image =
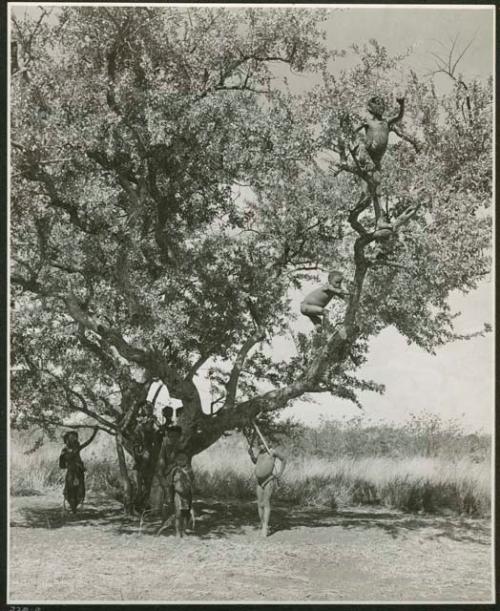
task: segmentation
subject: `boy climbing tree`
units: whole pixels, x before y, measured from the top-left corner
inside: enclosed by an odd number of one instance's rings
[[[398,97],[399,110],[398,114],[390,119],[384,119],[385,107],[385,101],[379,96],[374,96],[369,99],[367,106],[367,110],[371,116],[359,127],[357,128],[356,133],[363,129],[365,130],[364,139],[354,150],[359,152],[357,157],[360,165],[365,166],[371,161],[376,171],[381,171],[381,162],[387,148],[388,142],[389,134],[393,125],[402,120],[404,113],[405,97]]]
[[[374,209],[377,239],[384,239],[391,233],[391,227],[387,215],[382,212],[378,198],[377,188],[381,180],[381,162],[387,148],[390,131],[396,123],[400,122],[404,116],[405,100],[404,96],[400,94],[396,99],[399,105],[399,110],[398,114],[389,119],[384,118],[385,108],[385,100],[379,96],[373,96],[368,100],[367,109],[370,116],[355,130],[355,134],[364,129],[364,138],[350,151],[357,165],[364,171],[368,170],[369,174],[366,196],[372,200]]]
[[[327,317],[326,307],[333,297],[344,298],[348,296],[348,294],[343,287],[343,276],[341,272],[333,269],[329,274],[327,283],[314,290],[305,297],[300,306],[301,313],[309,318],[314,325],[317,331],[321,331],[323,320]]]

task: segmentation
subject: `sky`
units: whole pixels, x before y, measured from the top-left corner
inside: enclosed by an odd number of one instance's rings
[[[494,394],[494,333],[466,341],[455,342],[441,348],[434,357],[415,346],[411,346],[392,328],[388,328],[371,341],[368,362],[359,369],[360,376],[386,385],[386,393],[382,396],[372,393],[360,393],[363,410],[348,402],[326,396],[316,397],[315,405],[299,400],[282,413],[308,424],[318,424],[322,418],[362,417],[364,421],[380,421],[404,422],[411,413],[418,414],[424,411],[440,415],[443,419],[457,418],[467,430],[493,431]],[[434,68],[432,52],[440,54],[449,48],[456,36],[458,49],[472,42],[461,62],[461,71],[466,78],[486,78],[494,73],[494,7],[466,7],[448,4],[447,8],[396,6],[373,8],[362,6],[344,8],[337,5],[330,15],[326,24],[327,42],[331,48],[342,49],[354,43],[363,44],[373,37],[391,53],[399,53],[411,48],[413,54],[408,62],[419,74],[426,74]],[[470,295],[453,294],[450,299],[452,309],[463,312],[457,320],[457,332],[471,332],[481,329],[485,322],[494,323],[494,281],[491,277]],[[292,341],[280,340],[273,344],[276,358],[282,358],[294,349]],[[294,76],[291,85],[298,90],[310,87],[315,81],[309,77]],[[201,379],[198,384],[205,405],[210,403],[210,396],[207,382]],[[295,329],[306,331],[308,320],[298,320]],[[335,69],[349,66],[349,58],[336,63]],[[159,397],[161,405],[169,399],[165,390]],[[447,87],[447,81],[438,77],[438,87]],[[25,8],[13,8],[17,14]]]

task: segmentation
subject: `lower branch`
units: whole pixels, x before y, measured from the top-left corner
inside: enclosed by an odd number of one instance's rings
[[[356,337],[357,329],[355,322],[362,294],[364,281],[368,269],[368,265],[364,256],[364,248],[375,238],[368,234],[363,234],[357,238],[354,248],[355,273],[354,277],[353,288],[342,323],[338,325],[328,339],[326,343],[319,347],[309,366],[297,381],[285,387],[273,390],[238,404],[231,410],[224,408],[218,411],[215,417],[219,427],[227,429],[238,425],[242,419],[255,417],[260,411],[272,411],[285,406],[290,400],[298,397],[308,392],[313,392],[323,388],[322,378],[326,368],[334,364],[339,364],[349,357],[351,346]]]
[[[239,378],[248,354],[254,345],[263,340],[265,336],[262,330],[258,329],[254,334],[246,340],[239,352],[232,369],[229,380],[226,387],[227,389],[227,394],[225,403],[223,409],[231,408],[234,407]]]
[[[126,359],[134,362],[143,366],[149,355],[146,352],[127,343],[120,333],[97,322],[91,319],[81,307],[77,299],[73,294],[64,299],[69,313],[73,319],[84,327],[97,333],[117,349],[120,355]]]

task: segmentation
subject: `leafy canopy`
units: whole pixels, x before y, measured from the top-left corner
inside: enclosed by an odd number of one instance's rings
[[[201,434],[200,449],[261,410],[276,410],[298,395],[324,391],[356,401],[356,388],[382,389],[355,376],[371,337],[390,325],[427,351],[456,338],[447,298],[452,290],[471,291],[489,268],[491,184],[492,82],[466,81],[455,74],[449,93],[437,95],[432,80],[407,73],[406,113],[384,156],[380,198],[398,229],[390,263],[377,262],[372,207],[352,214],[366,185],[353,164],[342,165],[338,152],[362,122],[367,99],[376,92],[393,112],[402,61],[375,42],[350,50],[351,68],[335,69],[337,53],[327,50],[322,25],[329,13],[318,10],[277,9],[62,7],[49,19],[15,18],[12,26],[19,50],[19,66],[12,79],[11,100],[12,413],[15,424],[56,423],[66,414],[82,410],[111,432],[121,431],[153,380],[160,379],[185,406],[187,423]],[[289,332],[297,307],[292,295],[330,268],[342,269],[352,296],[347,304],[335,303],[325,337],[296,335],[298,355],[277,363],[263,341]],[[220,408],[212,417],[204,413],[194,379],[206,364]],[[315,73],[318,85],[297,94],[276,76],[283,64],[296,73]]]

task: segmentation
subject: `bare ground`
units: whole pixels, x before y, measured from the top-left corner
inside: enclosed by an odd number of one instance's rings
[[[491,532],[489,520],[413,515],[380,508],[353,508],[337,511],[275,506],[271,519],[273,531],[266,540],[261,540],[256,527],[256,508],[254,503],[203,501],[196,504],[198,519],[196,532],[178,541],[169,530],[159,537],[154,536],[159,520],[131,520],[124,516],[118,503],[93,496],[76,516],[62,517],[60,493],[40,496],[11,498],[9,603],[55,601],[205,601],[457,601],[492,602]]]

